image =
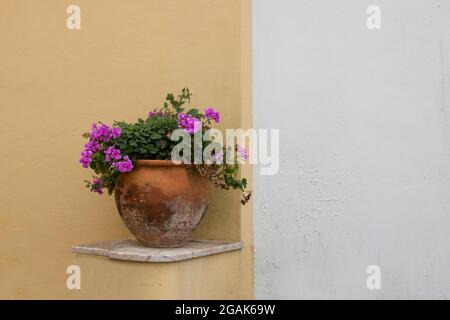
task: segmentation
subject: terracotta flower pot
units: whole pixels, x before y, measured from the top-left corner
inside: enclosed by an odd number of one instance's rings
[[[169,160],[139,160],[131,173],[121,174],[115,189],[115,200],[120,215],[125,224],[135,237],[144,245],[152,247],[178,247],[184,244],[192,232],[196,228],[207,209],[208,203],[208,180],[186,165],[175,165]]]

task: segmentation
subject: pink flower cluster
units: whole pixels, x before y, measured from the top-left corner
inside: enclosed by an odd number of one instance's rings
[[[93,155],[104,150],[103,144],[108,142],[121,136],[121,129],[116,127],[111,128],[107,125],[103,124],[98,125],[94,123],[89,134],[89,140],[81,154],[80,162],[84,168],[88,168],[92,160]],[[127,155],[122,158],[120,149],[115,149],[114,146],[109,146],[104,152],[106,161],[112,163],[110,164],[120,172],[132,172],[133,166],[132,162]],[[99,185],[95,181],[91,184]]]
[[[112,163],[112,166],[116,168],[116,170],[122,173],[131,172],[133,168],[133,165],[131,160],[127,155],[122,158],[122,161],[117,161]]]
[[[116,127],[112,128],[111,129],[108,125],[102,124],[101,123],[99,127],[96,123],[93,123],[92,128],[90,134],[91,141],[99,142],[99,143],[111,141],[109,140],[114,139],[120,137],[121,133],[121,129]]]
[[[107,162],[111,162],[111,166],[115,168],[116,168],[116,170],[122,173],[131,172],[133,168],[133,166],[132,162],[126,154],[123,158],[121,155],[121,151],[118,149],[114,148],[114,146],[109,146],[105,151],[105,159]]]
[[[200,120],[196,118],[191,115],[183,113],[179,113],[178,116],[178,127],[181,128],[185,129],[185,132],[190,134],[194,134],[200,130],[201,130],[202,124]]]
[[[217,123],[221,122],[220,121],[220,113],[216,111],[211,107],[209,107],[205,109],[205,117],[209,120],[213,120]]]
[[[93,180],[91,184],[91,191],[98,193],[100,195],[104,194],[102,188],[104,187],[103,182],[100,178],[96,177],[93,177]]]
[[[81,152],[81,157],[79,161],[82,165],[84,168],[88,168],[90,164],[92,161],[92,157],[94,153],[94,152],[87,148]]]
[[[121,152],[119,149],[115,149],[114,146],[111,146],[107,148],[104,153],[105,153],[105,160],[108,162],[117,161],[121,159]]]
[[[89,136],[90,140],[85,146],[84,150],[81,153],[81,157],[79,162],[83,165],[84,168],[88,168],[92,160],[92,156],[96,153],[103,150],[102,143],[108,142],[112,139],[120,137],[121,133],[121,128],[111,128],[103,123],[99,126],[95,123],[93,123]]]
[[[237,149],[239,156],[243,158],[243,159],[247,161],[249,158],[249,156],[247,150],[243,147],[239,145],[237,145]]]

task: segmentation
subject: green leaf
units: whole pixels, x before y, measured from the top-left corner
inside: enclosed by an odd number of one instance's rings
[[[192,109],[188,111],[187,114],[194,116],[199,114],[199,110],[197,109]]]
[[[161,135],[157,133],[152,133],[154,134],[151,134],[150,138],[154,140],[161,139],[162,137]]]
[[[168,93],[166,97],[166,100],[170,102],[171,102],[175,101],[174,96],[172,93]]]
[[[227,166],[224,171],[227,175],[233,175],[234,171],[234,167],[228,166]]]

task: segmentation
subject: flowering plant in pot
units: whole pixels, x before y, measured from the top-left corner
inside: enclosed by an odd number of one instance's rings
[[[238,178],[239,164],[248,159],[248,154],[242,146],[237,145],[225,147],[215,140],[213,125],[220,122],[220,114],[212,108],[206,108],[203,113],[196,109],[185,109],[191,98],[190,90],[185,87],[179,95],[168,94],[162,107],[150,111],[146,119],[138,119],[135,123],[116,122],[111,126],[101,123],[93,123],[91,131],[82,135],[88,140],[81,154],[80,162],[84,168],[90,168],[95,172],[92,181],[86,181],[86,185],[91,191],[102,195],[105,191],[110,195],[114,193],[118,211],[125,224],[137,239],[144,245],[156,247],[177,247],[183,244],[198,224],[206,211],[208,203],[208,180],[215,186],[224,190],[237,189],[241,191],[241,204],[249,201],[251,193],[246,190],[247,182],[246,178]]]

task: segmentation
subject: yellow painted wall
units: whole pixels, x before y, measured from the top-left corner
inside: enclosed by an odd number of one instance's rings
[[[77,255],[74,261],[80,266],[82,275],[81,290],[73,290],[71,297],[75,299],[193,299],[238,299],[249,298],[248,293],[242,291],[241,282],[241,261],[240,252],[229,252],[202,258],[173,263],[146,263],[119,261],[95,256]]]
[[[134,120],[161,104],[166,92],[189,86],[194,93],[193,104],[200,107],[213,106],[222,112],[221,128],[251,127],[251,19],[250,0],[57,0],[1,0],[0,5],[0,124],[2,171],[0,189],[0,298],[76,298],[83,294],[65,289],[66,267],[79,259],[85,264],[94,259],[93,266],[101,264],[107,278],[93,277],[81,286],[101,287],[106,280],[113,286],[115,271],[120,264],[127,269],[136,268],[136,274],[146,275],[143,264],[114,262],[99,258],[75,258],[70,251],[70,245],[130,237],[116,211],[113,199],[89,193],[84,187],[83,179],[90,179],[90,173],[79,166],[78,159],[84,142],[80,134],[88,129],[93,121]],[[205,239],[244,240],[248,247],[240,252],[175,264],[162,273],[167,280],[194,267],[192,282],[217,275],[219,265],[228,265],[227,270],[236,273],[236,290],[244,298],[252,298],[252,260],[251,205],[241,209],[237,192],[224,193],[212,189],[210,209],[194,236]],[[178,289],[172,283],[167,294],[158,297],[190,298],[180,292],[192,292],[193,298],[221,298],[211,291]],[[66,9],[71,3],[81,6],[81,30],[68,30],[65,25],[67,16]],[[116,298],[158,298],[146,291],[142,295],[136,294],[133,287],[127,287]],[[150,266],[149,277],[156,277],[163,265]],[[251,175],[251,170],[246,168],[246,176]],[[122,279],[119,285],[128,285]],[[223,298],[232,297],[224,293]]]

